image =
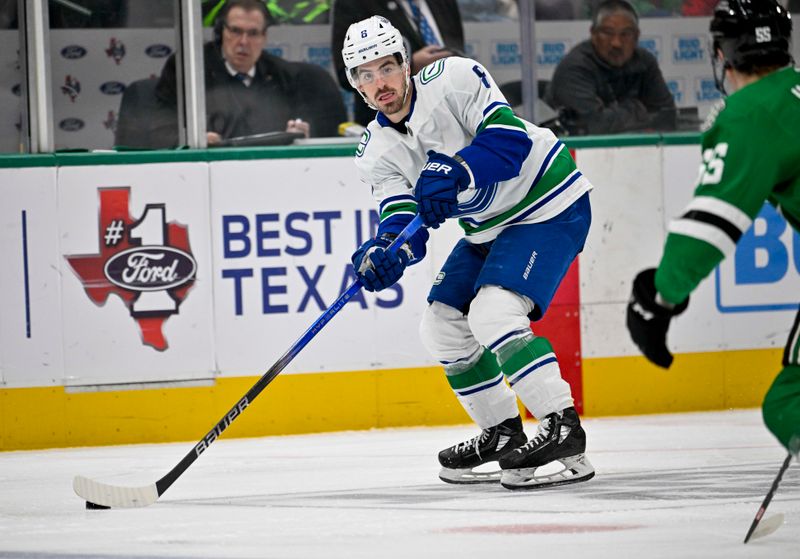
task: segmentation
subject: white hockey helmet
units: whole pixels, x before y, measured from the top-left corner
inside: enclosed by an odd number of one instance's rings
[[[408,65],[408,58],[402,35],[387,19],[381,16],[373,16],[367,19],[351,24],[347,31],[342,51],[348,81],[354,89],[358,89],[358,85],[354,77],[354,71],[358,66],[386,56],[398,54],[402,57],[402,65]]]

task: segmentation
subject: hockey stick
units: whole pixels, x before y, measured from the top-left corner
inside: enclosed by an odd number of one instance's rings
[[[363,286],[357,278],[339,297],[305,332],[220,420],[169,472],[153,484],[140,487],[117,486],[92,480],[82,476],[75,476],[73,483],[73,488],[76,494],[86,501],[86,508],[92,509],[144,507],[154,503],[229,426],[282,371],[293,359],[322,329]],[[422,227],[422,219],[417,215],[393,241],[386,250],[394,252],[415,233]]]
[[[783,515],[779,514],[766,520],[758,529],[759,523],[772,499],[785,472],[788,468],[794,455],[790,452],[784,461],[772,485],[760,507],[748,531],[744,540],[745,545],[751,538],[759,538],[770,534],[779,528],[783,522]]]

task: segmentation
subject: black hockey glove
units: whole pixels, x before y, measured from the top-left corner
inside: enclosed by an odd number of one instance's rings
[[[679,315],[688,307],[689,298],[672,308],[668,308],[656,302],[655,274],[656,268],[651,268],[642,271],[635,277],[631,296],[627,306],[626,319],[626,325],[634,342],[649,361],[663,368],[669,368],[673,361],[673,357],[666,345],[666,336],[672,317]]]
[[[400,247],[393,253],[386,250],[391,243],[395,236],[389,235],[383,235],[375,239],[370,239],[360,246],[352,256],[353,267],[364,288],[370,292],[382,290],[394,284],[402,277],[404,270],[413,256],[407,243]]]
[[[418,212],[427,227],[438,228],[440,224],[457,212],[458,208],[457,194],[468,187],[470,183],[469,173],[459,161],[449,156],[430,150],[427,154],[429,158],[421,173],[415,186],[414,192],[418,207]]]

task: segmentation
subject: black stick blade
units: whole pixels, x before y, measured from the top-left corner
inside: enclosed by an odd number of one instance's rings
[[[112,507],[97,504],[89,501],[86,501],[85,507],[89,510],[107,510],[111,508]]]

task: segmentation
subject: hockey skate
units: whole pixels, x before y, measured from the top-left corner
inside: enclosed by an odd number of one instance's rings
[[[586,444],[586,436],[575,409],[571,407],[559,412],[551,413],[542,419],[532,440],[502,457],[499,462],[502,469],[501,484],[508,489],[535,489],[575,483],[591,479],[594,475],[594,469],[584,455]]]
[[[484,429],[478,436],[441,451],[438,457],[442,468],[439,474],[440,479],[448,483],[459,484],[470,484],[496,482],[500,480],[501,474],[500,470],[486,472],[477,472],[473,469],[490,462],[496,461],[527,441],[520,416],[505,420],[497,426]]]

